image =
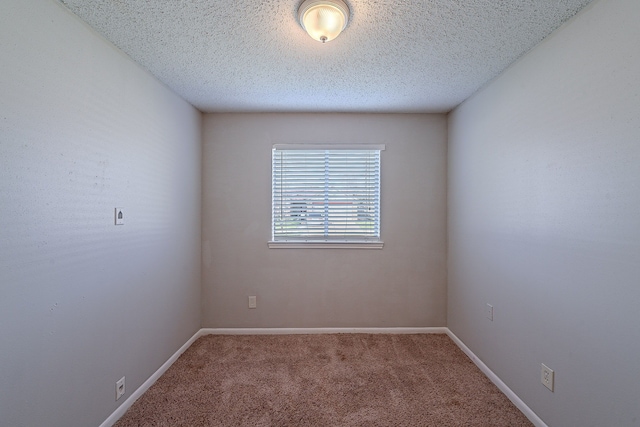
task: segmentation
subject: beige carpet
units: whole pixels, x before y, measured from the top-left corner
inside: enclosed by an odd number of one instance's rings
[[[457,426],[532,426],[526,418],[478,369],[446,335],[402,335],[336,334],[332,335],[241,336],[205,336],[196,341],[174,364],[125,414],[115,426]]]

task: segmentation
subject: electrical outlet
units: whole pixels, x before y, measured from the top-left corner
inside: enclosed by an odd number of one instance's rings
[[[485,311],[486,318],[490,320],[491,321],[493,321],[493,311],[494,309],[492,305],[490,304],[486,304],[486,313]]]
[[[553,392],[554,390],[554,371],[548,367],[544,364],[541,364],[541,381],[543,385]]]
[[[125,393],[125,378],[124,375],[121,379],[116,382],[116,401],[120,399]]]
[[[255,309],[257,306],[256,296],[249,296],[249,308],[251,309]]]

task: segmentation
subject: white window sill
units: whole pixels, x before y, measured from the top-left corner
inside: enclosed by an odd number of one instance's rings
[[[271,249],[382,249],[384,244],[382,241],[269,241],[267,246]]]

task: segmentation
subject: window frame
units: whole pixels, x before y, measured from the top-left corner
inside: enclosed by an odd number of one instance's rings
[[[381,180],[382,170],[382,153],[387,147],[383,144],[321,144],[309,143],[307,144],[273,144],[271,152],[271,231],[271,238],[268,242],[268,247],[276,249],[307,249],[311,248],[330,249],[340,248],[345,249],[382,249],[385,243],[382,241],[381,218],[381,207],[382,203],[381,190],[381,182],[379,183],[378,194],[378,218],[379,225],[377,238],[337,238],[333,239],[303,238],[288,238],[274,239],[274,232],[274,160],[273,156],[275,150],[375,150],[379,151],[379,164],[378,179]]]

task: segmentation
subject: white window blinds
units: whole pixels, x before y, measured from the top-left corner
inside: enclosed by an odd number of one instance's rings
[[[309,148],[310,146],[295,146],[304,148],[293,148],[275,145],[273,150],[272,165],[272,241],[378,241],[380,237],[380,152],[383,146],[364,149],[355,146],[335,148]]]

